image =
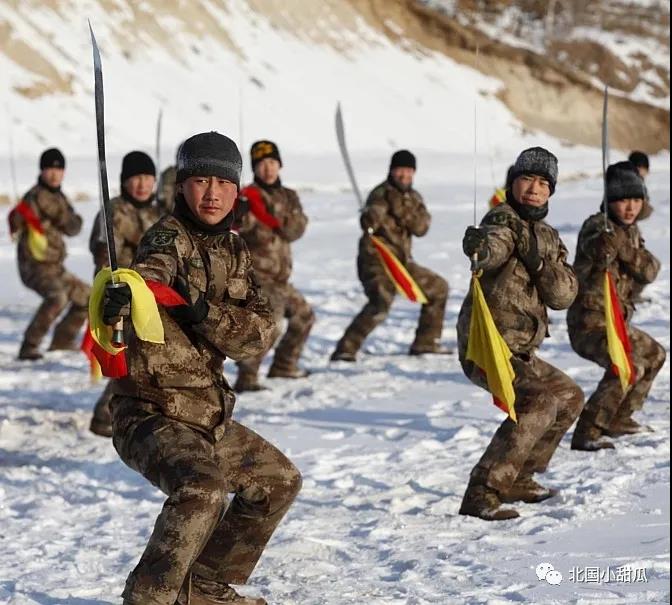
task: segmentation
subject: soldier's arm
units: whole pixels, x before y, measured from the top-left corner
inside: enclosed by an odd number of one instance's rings
[[[303,211],[302,207],[297,194],[293,191],[288,191],[288,198],[287,211],[285,216],[279,217],[281,225],[279,232],[282,237],[288,241],[292,242],[299,239],[304,233],[308,222],[308,218]]]
[[[257,247],[265,245],[274,238],[273,230],[256,219],[252,212],[248,210],[241,219],[237,229],[238,232],[250,246]]]
[[[485,256],[479,263],[479,267],[485,271],[493,270],[498,268],[508,261],[513,253],[515,246],[515,235],[508,223],[506,216],[488,213],[483,219],[481,223],[480,228],[484,229],[487,236],[486,252]]]
[[[553,247],[550,253],[544,256],[542,268],[534,277],[535,284],[540,295],[545,304],[552,309],[559,310],[568,308],[574,300],[578,292],[578,280],[572,266],[567,263],[567,249],[558,237],[557,247]]]
[[[419,193],[414,192],[412,198],[413,202],[409,206],[409,210],[406,214],[404,222],[411,233],[415,236],[421,237],[425,235],[429,229],[431,221],[431,216],[425,205],[423,200]]]
[[[74,209],[67,199],[63,196],[61,205],[56,216],[52,219],[55,225],[61,232],[68,236],[76,236],[81,230],[83,222],[82,217],[76,213]]]
[[[381,188],[376,188],[371,193],[368,198],[365,206],[360,215],[360,223],[363,230],[371,229],[375,232],[380,227],[385,216],[388,212],[388,204],[384,196],[384,192],[380,191]]]
[[[195,331],[205,339],[222,354],[235,360],[256,356],[266,351],[271,344],[275,325],[271,308],[266,299],[261,295],[250,270],[247,277],[248,287],[246,299],[239,301],[225,301],[217,303],[210,303],[208,313],[203,321],[193,326]]]
[[[585,224],[579,236],[578,246],[586,257],[592,260],[598,268],[606,269],[616,256],[616,249],[615,236],[612,231],[606,231],[604,221],[600,219]]]
[[[660,270],[661,264],[659,260],[650,252],[644,247],[644,241],[640,236],[637,247],[630,245],[619,246],[618,255],[623,268],[634,280],[643,285],[651,283],[655,280]]]
[[[145,280],[155,281],[171,287],[177,274],[179,257],[175,242],[178,232],[170,229],[154,229],[150,228],[142,238],[132,268]]]

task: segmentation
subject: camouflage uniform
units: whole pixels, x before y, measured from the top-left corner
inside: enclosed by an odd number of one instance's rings
[[[224,584],[243,584],[252,572],[268,540],[300,489],[301,474],[277,448],[232,419],[235,398],[221,371],[224,357],[238,358],[256,355],[267,348],[274,328],[269,304],[259,295],[251,269],[251,260],[244,241],[233,233],[203,234],[173,215],[162,219],[144,235],[133,267],[145,279],[173,286],[177,277],[188,280],[191,292],[201,293],[209,303],[208,315],[201,323],[180,326],[162,306],[158,306],[165,332],[165,344],[154,344],[138,340],[131,330],[127,337],[128,376],[114,381],[115,396],[111,404],[114,431],[113,442],[123,461],[169,495],[144,553],[127,581],[124,593],[125,603],[137,605],[174,605],[187,574]],[[236,494],[227,509],[227,493]]]
[[[486,451],[472,471],[465,502],[475,486],[485,486],[497,492],[503,497],[518,484],[530,481],[532,473],[544,471],[563,436],[580,413],[584,400],[582,390],[569,376],[537,357],[536,350],[548,334],[547,308],[564,309],[571,304],[577,293],[577,280],[573,270],[566,262],[567,252],[556,230],[542,220],[523,221],[509,203],[495,206],[486,214],[481,223],[487,234],[488,255],[482,266],[481,286],[498,330],[513,354],[512,363],[516,375],[514,384],[517,424],[507,418],[498,429]],[[464,300],[458,319],[457,329],[460,361],[467,378],[487,391],[487,385],[482,371],[466,358],[466,353],[472,306],[471,291]],[[531,229],[535,235],[543,266],[536,276],[532,276],[521,259],[527,249]]]
[[[587,219],[580,230],[574,266],[579,280],[579,295],[567,314],[568,330],[572,347],[581,357],[591,360],[606,370],[596,390],[587,402],[575,431],[573,444],[580,446],[586,438],[592,441],[611,430],[636,429],[638,425],[631,420],[632,413],[641,409],[656,376],[666,359],[665,349],[647,334],[631,325],[635,307],[635,299],[643,286],[654,281],[660,269],[660,262],[646,249],[637,224],[625,226],[612,220],[608,221],[612,234],[605,233],[605,219],[601,212]],[[603,282],[605,268],[612,276],[629,334],[637,381],[624,395],[618,378],[613,371],[606,340]]]
[[[414,262],[411,255],[411,238],[424,236],[429,229],[431,218],[419,193],[413,189],[401,191],[389,179],[372,190],[360,217],[361,225],[365,232],[369,229],[373,229],[373,234],[381,238],[405,267],[427,297],[429,303],[422,305],[419,322],[411,351],[430,352],[437,349],[442,331],[444,313],[449,291],[447,282],[434,272]],[[342,354],[354,355],[374,328],[386,319],[397,290],[386,271],[369,235],[364,233],[360,240],[357,264],[359,278],[363,285],[368,302],[348,327],[336,348],[335,357]]]
[[[299,239],[304,234],[308,221],[295,191],[282,186],[279,181],[275,186],[257,185],[267,209],[282,225],[277,229],[272,229],[262,222],[250,211],[243,216],[238,229],[239,234],[246,242],[251,254],[254,271],[263,293],[268,299],[273,310],[276,327],[269,349],[280,336],[283,318],[288,318],[287,331],[278,344],[269,375],[273,376],[276,371],[281,374],[290,374],[298,370],[298,360],[314,321],[314,314],[309,304],[302,295],[289,281],[292,265],[291,243]],[[258,355],[238,362],[240,385],[256,383],[258,370],[267,350]]]
[[[74,210],[61,190],[53,190],[40,182],[27,192],[23,199],[32,209],[41,222],[47,241],[46,257],[40,262],[31,255],[28,244],[28,230],[23,228],[23,217],[13,212],[11,230],[20,232],[18,244],[18,264],[21,280],[29,288],[35,291],[44,299],[25,332],[21,353],[37,352],[40,344],[52,324],[65,308],[70,305],[65,315],[54,329],[50,350],[63,349],[77,349],[76,337],[87,316],[88,306],[89,286],[67,271],[64,266],[66,251],[63,235],[74,236],[80,232],[83,220]]]
[[[157,201],[163,213],[168,214],[172,213],[175,203],[176,177],[176,166],[169,166],[161,173],[157,189]]]
[[[111,217],[113,226],[117,261],[119,267],[130,267],[133,262],[139,244],[143,235],[160,217],[160,212],[158,207],[150,202],[139,204],[126,199],[122,195],[111,200]],[[106,436],[111,436],[111,417],[109,409],[109,403],[113,395],[112,384],[109,382],[96,403],[90,428],[94,433]],[[89,240],[89,248],[93,256],[96,274],[104,267],[109,266],[107,246],[99,212],[94,221]]]

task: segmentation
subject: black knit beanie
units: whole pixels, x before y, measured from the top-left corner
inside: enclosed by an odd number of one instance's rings
[[[191,176],[215,176],[231,181],[239,188],[242,168],[242,158],[235,142],[224,135],[212,131],[210,132],[197,134],[184,141],[180,146],[177,153],[176,182],[180,183]]]
[[[132,151],[125,155],[122,161],[121,180],[122,184],[128,178],[139,175],[149,175],[156,176],[156,170],[155,165],[151,157],[142,151]]]
[[[251,163],[253,172],[258,163],[264,159],[269,158],[276,159],[282,168],[282,160],[277,146],[274,142],[267,140],[259,140],[252,144],[250,151]]]
[[[40,170],[43,170],[47,168],[56,168],[65,169],[65,160],[64,156],[60,150],[56,148],[49,148],[43,152],[40,158]]]
[[[609,203],[627,199],[647,199],[647,194],[646,187],[635,166],[630,161],[623,161],[611,165],[607,168],[606,177],[606,198]]]
[[[516,160],[510,173],[510,185],[518,177],[522,175],[534,175],[542,177],[548,181],[551,195],[554,193],[558,176],[558,161],[555,155],[541,147],[534,147],[522,151]]]
[[[629,155],[628,160],[636,167],[638,168],[642,167],[649,171],[649,160],[648,155],[641,151],[634,151]]]
[[[399,150],[394,153],[391,158],[389,170],[400,167],[407,167],[416,170],[416,158],[410,151],[403,149],[404,150]]]

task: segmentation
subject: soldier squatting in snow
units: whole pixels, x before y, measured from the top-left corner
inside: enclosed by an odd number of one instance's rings
[[[158,307],[166,344],[149,343],[138,338],[130,322],[126,322],[128,375],[110,382],[97,405],[91,430],[111,436],[121,459],[168,496],[145,551],[126,583],[125,605],[168,605],[265,602],[238,595],[230,585],[246,583],[272,534],[301,488],[301,474],[277,448],[232,418],[235,396],[221,370],[226,356],[238,362],[237,391],[257,390],[259,363],[280,335],[279,323],[287,317],[288,329],[276,348],[269,376],[306,377],[297,361],[315,319],[310,305],[289,281],[292,265],[290,244],[302,236],[308,221],[295,191],[283,187],[278,174],[282,164],[278,147],[272,141],[257,141],[250,150],[255,182],[239,193],[242,160],[234,142],[214,132],[192,136],[179,147],[173,185],[165,181],[164,207],[173,209],[163,217],[152,202],[156,167],[146,154],[132,151],[123,159],[120,195],[111,206],[119,265],[133,268],[142,278],[173,289],[187,304]],[[580,232],[574,268],[567,261],[567,251],[556,230],[544,221],[558,179],[557,159],[547,150],[537,147],[523,151],[509,171],[505,202],[490,209],[479,226],[466,229],[463,252],[475,262],[494,322],[513,355],[516,422],[506,418],[471,473],[459,513],[493,521],[518,517],[517,511],[500,507],[514,501],[541,502],[557,492],[534,481],[533,474],[545,471],[562,438],[580,414],[571,447],[590,451],[614,445],[605,439],[642,430],[631,415],[642,407],[666,353],[651,337],[631,325],[636,293],[655,279],[661,264],[647,251],[636,223],[649,214],[647,190],[633,163],[623,162],[608,167],[606,196],[608,224],[599,213],[586,220]],[[332,360],[353,361],[368,334],[387,316],[396,290],[372,245],[371,233],[384,240],[427,295],[410,354],[446,353],[440,342],[449,285],[443,278],[413,261],[410,240],[428,231],[431,217],[413,183],[416,159],[403,149],[392,156],[387,180],[372,191],[360,216],[362,230],[357,267],[368,301],[337,344]],[[28,328],[19,355],[21,359],[39,359],[39,344],[53,322],[70,303],[64,319],[55,328],[51,349],[72,349],[85,316],[89,287],[65,270],[63,235],[78,234],[82,222],[60,190],[66,160],[53,148],[42,155],[40,180],[10,215],[11,230],[18,235],[19,272],[24,283],[45,299]],[[536,355],[548,331],[547,309],[569,309],[567,320],[573,350],[604,368],[606,373],[584,409],[583,392],[571,378]],[[613,276],[633,347],[635,384],[623,394],[607,353],[599,275],[606,268]],[[473,300],[470,293],[465,299],[457,323],[459,358],[467,378],[486,389],[483,372],[465,356]],[[107,288],[102,312],[108,325],[129,314],[133,294],[128,287]],[[108,263],[97,219],[89,242],[97,270]],[[35,246],[35,233],[46,237],[46,250]]]

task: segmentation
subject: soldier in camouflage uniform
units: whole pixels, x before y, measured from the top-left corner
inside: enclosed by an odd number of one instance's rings
[[[463,242],[464,251],[483,272],[480,282],[496,326],[513,355],[511,360],[515,374],[514,386],[517,423],[508,418],[500,426],[482,457],[472,471],[459,513],[489,520],[509,519],[519,516],[516,510],[499,508],[504,501],[541,502],[557,493],[533,480],[534,472],[544,472],[561,439],[579,414],[584,400],[582,391],[570,377],[537,356],[536,350],[548,333],[547,309],[566,309],[576,297],[578,285],[574,270],[566,263],[567,251],[556,230],[544,221],[557,179],[557,158],[546,150],[538,147],[523,151],[516,160],[507,194],[507,203],[496,206],[485,215],[479,228],[468,227]],[[485,375],[466,355],[472,307],[471,291],[462,305],[457,326],[460,362],[467,377],[477,385],[487,390]]]
[[[637,224],[647,204],[645,186],[631,162],[618,162],[607,169],[606,195],[608,216],[607,229],[603,212],[596,213],[585,221],[579,234],[574,266],[579,280],[579,295],[566,316],[572,348],[581,356],[596,363],[604,369],[605,373],[596,390],[588,400],[575,429],[572,442],[572,449],[591,451],[615,447],[607,438],[636,433],[644,429],[630,416],[642,407],[654,380],[666,359],[665,349],[646,333],[632,326],[631,322],[635,309],[635,297],[643,286],[654,281],[660,269],[660,263],[646,248]],[[635,383],[624,394],[618,377],[613,370],[607,346],[603,287],[605,270],[609,271],[614,283],[632,347],[632,358],[635,371]]]
[[[176,185],[175,181],[176,175],[176,168],[174,165],[168,167],[161,172],[157,189],[157,202],[163,214],[169,214],[173,211],[175,200],[175,189]]]
[[[111,218],[113,226],[118,267],[131,267],[140,241],[147,229],[157,222],[161,214],[158,206],[153,203],[156,170],[152,159],[142,151],[133,151],[123,156],[120,180],[120,195],[111,201]],[[111,419],[109,404],[112,397],[112,383],[108,384],[96,403],[90,426],[92,432],[101,436],[110,437],[112,433]],[[104,267],[109,266],[107,246],[100,212],[95,218],[89,241],[89,247],[93,256],[96,274]]]
[[[18,264],[21,280],[29,288],[42,297],[43,301],[26,330],[18,358],[24,360],[36,360],[42,358],[39,348],[41,342],[53,323],[67,307],[66,313],[55,327],[49,350],[79,350],[77,336],[87,316],[88,307],[89,286],[66,270],[64,266],[66,251],[63,235],[73,236],[81,232],[82,218],[74,210],[61,190],[65,167],[65,158],[57,148],[45,150],[40,159],[40,174],[37,184],[24,195],[23,200],[40,222],[48,245],[43,258],[35,258],[29,245],[29,231],[24,218],[18,211],[10,213],[10,229],[13,234],[19,234],[18,245]]]
[[[249,357],[267,349],[274,330],[272,311],[254,281],[250,255],[242,238],[230,231],[242,164],[236,144],[225,136],[213,132],[196,135],[183,142],[178,154],[176,207],[173,215],[164,217],[143,236],[133,267],[143,278],[174,288],[187,302],[186,306],[158,307],[165,333],[165,345],[140,341],[131,330],[126,339],[128,376],[114,381],[115,395],[111,403],[113,419],[113,443],[124,462],[169,495],[144,553],[129,577],[123,594],[125,605],[210,605],[229,603],[256,605],[266,601],[241,596],[229,585],[246,583],[270,538],[300,489],[302,479],[296,467],[274,446],[232,418],[235,397],[222,372],[224,357]],[[128,317],[131,298],[131,289],[107,287],[103,310],[104,321],[111,326],[121,317]],[[227,493],[235,494],[227,508]]]
[[[303,236],[308,221],[296,192],[282,185],[279,175],[282,163],[277,144],[262,139],[251,146],[251,161],[254,174],[254,183],[243,190],[240,197],[246,200],[249,209],[243,216],[238,227],[239,234],[246,242],[251,253],[255,275],[274,312],[276,327],[272,345],[280,336],[283,318],[288,320],[287,330],[277,346],[268,377],[301,378],[308,376],[308,372],[298,366],[299,357],[314,322],[314,315],[311,307],[300,292],[289,281],[292,265],[291,243]],[[238,392],[259,390],[263,388],[258,381],[258,371],[266,351],[260,355],[238,362],[238,377],[234,388]]]
[[[412,355],[450,353],[448,349],[440,345],[444,314],[449,291],[447,282],[437,274],[415,262],[411,254],[411,241],[413,236],[420,237],[426,234],[432,220],[421,196],[412,186],[416,167],[415,155],[406,150],[399,150],[392,156],[387,180],[376,187],[370,194],[360,216],[360,222],[364,233],[360,239],[357,265],[359,278],[363,285],[368,302],[348,327],[331,357],[335,361],[355,361],[357,352],[373,329],[385,320],[389,312],[396,290],[374,246],[369,233],[380,237],[405,267],[429,300],[422,307],[414,341],[408,353]]]

